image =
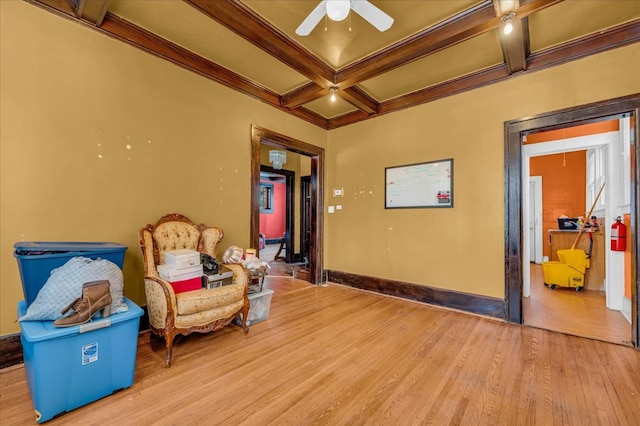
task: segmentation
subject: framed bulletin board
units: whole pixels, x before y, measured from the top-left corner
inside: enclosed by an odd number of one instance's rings
[[[454,204],[453,183],[453,158],[401,166],[389,167],[385,168],[385,208],[389,209],[398,208],[452,208]]]

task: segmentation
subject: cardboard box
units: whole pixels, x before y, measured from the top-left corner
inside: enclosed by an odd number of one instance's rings
[[[162,265],[158,265],[157,268],[160,277],[166,280],[171,282],[188,280],[195,278],[199,278],[203,276],[203,269],[202,265],[199,265],[181,268],[176,268],[172,265],[164,264]]]
[[[179,293],[188,291],[197,290],[202,288],[202,283],[201,276],[181,281],[169,282],[173,288],[175,293]]]
[[[29,391],[35,411],[37,422],[44,422],[54,417],[109,395],[119,390],[130,387],[133,383],[138,339],[139,319],[143,313],[142,309],[125,297],[129,311],[112,315],[107,318],[95,319],[83,325],[62,328],[53,326],[53,321],[20,321],[24,363]],[[23,300],[18,305],[18,316],[25,315],[27,307]]]
[[[185,249],[179,250],[165,251],[165,264],[170,265],[175,268],[183,268],[190,267],[201,264],[200,257],[200,253],[196,251]]]
[[[72,258],[77,256],[81,256],[93,259],[99,258],[108,260],[114,263],[122,270],[125,253],[127,247],[121,244],[109,242],[20,242],[13,245],[15,249],[14,256],[17,260],[22,283],[24,297],[27,307],[35,300],[40,290],[48,279],[52,270],[62,266]]]

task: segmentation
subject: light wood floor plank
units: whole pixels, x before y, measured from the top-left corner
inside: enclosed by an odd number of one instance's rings
[[[581,338],[442,309],[340,286],[315,287],[288,277],[269,277],[264,285],[275,290],[268,320],[251,326],[247,336],[234,325],[214,333],[186,336],[176,342],[171,369],[164,368],[164,341],[140,334],[134,386],[59,417],[46,424],[169,425],[424,425],[541,425],[640,424],[640,352],[630,347]],[[0,425],[33,425],[33,411],[22,366],[0,371]]]
[[[620,312],[611,310],[606,307],[606,297],[603,291],[587,290],[579,294],[575,289],[560,287],[554,290],[543,285],[544,279],[541,265],[531,264],[531,296],[523,299],[523,313],[524,323],[531,326],[615,343],[631,344],[631,325]]]

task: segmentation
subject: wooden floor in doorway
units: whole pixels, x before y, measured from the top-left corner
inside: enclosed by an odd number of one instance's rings
[[[308,282],[308,268],[305,267],[304,263],[287,263],[283,256],[287,255],[284,251],[280,252],[280,256],[276,258],[279,250],[279,244],[271,244],[260,250],[259,255],[260,260],[268,263],[269,267],[268,272],[267,270],[269,276],[275,276],[280,277],[284,276],[300,278]]]
[[[523,298],[523,310],[524,324],[533,327],[620,344],[631,345],[631,325],[619,311],[610,310],[606,306],[605,292],[586,290],[579,294],[575,289],[558,287],[554,291],[544,285],[542,266],[531,263],[531,298]]]

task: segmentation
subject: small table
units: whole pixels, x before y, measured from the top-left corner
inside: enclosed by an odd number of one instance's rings
[[[256,293],[260,293],[262,290],[264,278],[267,274],[267,267],[263,267],[256,269],[247,269],[249,276],[249,294]]]

